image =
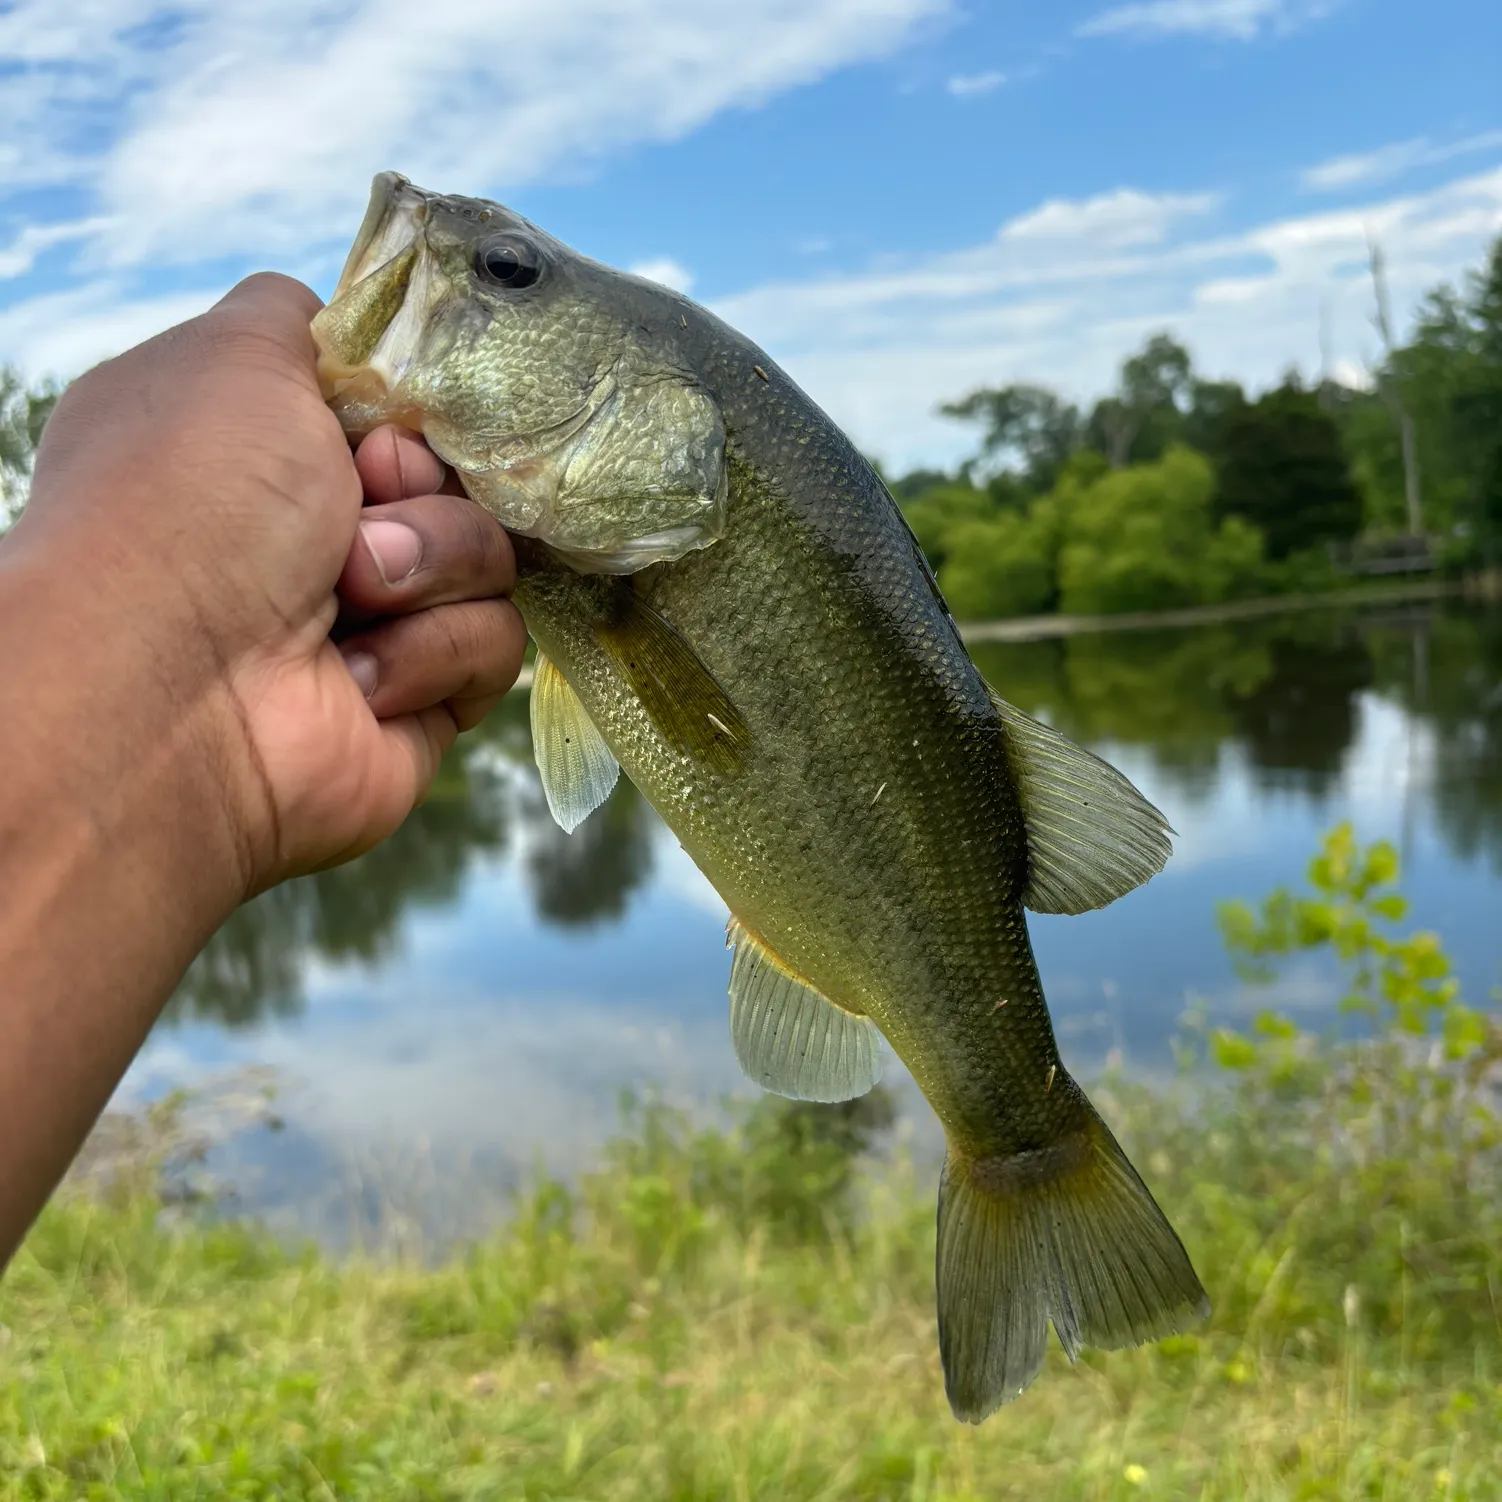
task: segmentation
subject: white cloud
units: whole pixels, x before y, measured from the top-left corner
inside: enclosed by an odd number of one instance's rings
[[[74,181],[117,223],[108,243],[116,265],[197,261],[219,255],[305,257],[353,234],[372,173],[394,167],[432,188],[503,193],[639,142],[674,140],[723,110],[750,106],[844,65],[885,54],[949,0],[768,0],[757,6],[704,6],[701,0],[496,0],[429,0],[417,7],[400,0],[106,0],[20,0],[0,14],[0,71],[11,65],[0,100],[0,183]]]
[[[0,364],[13,363],[30,376],[71,376],[207,309],[218,298],[219,292],[193,291],[134,298],[124,294],[119,283],[100,281],[63,292],[34,297],[0,309]]]
[[[1389,144],[1370,152],[1335,157],[1308,169],[1301,175],[1301,186],[1312,191],[1334,191],[1386,181],[1418,167],[1442,163],[1464,155],[1502,149],[1502,131],[1489,131],[1452,142],[1435,144],[1424,137]]]
[[[1149,194],[1130,189],[1121,189],[1084,200],[1052,200],[1007,224],[999,233],[998,241],[1048,243],[1058,246],[1087,246],[1096,249],[1159,243],[1178,219],[1210,213],[1219,203],[1218,195]]]
[[[990,70],[968,75],[956,75],[949,78],[946,85],[947,91],[956,98],[967,98],[992,92],[1008,81],[1007,74],[999,70]]]
[[[1419,193],[1267,221],[1227,233],[1216,213],[1219,200],[1211,194],[1152,194],[1126,188],[1078,201],[1054,200],[1015,218],[978,246],[876,265],[863,272],[757,286],[715,302],[715,310],[766,347],[863,447],[898,467],[955,461],[973,446],[973,433],[935,415],[936,405],[976,385],[1025,380],[1050,383],[1080,401],[1109,387],[1122,357],[1157,329],[1170,328],[1190,345],[1202,370],[1257,385],[1277,380],[1292,361],[1313,373],[1319,365],[1322,315],[1333,369],[1354,380],[1376,355],[1367,267],[1368,230],[1385,245],[1395,308],[1410,309],[1427,288],[1475,263],[1502,228],[1502,168]],[[208,305],[208,292],[131,298],[119,282],[104,280],[0,309],[0,353],[33,374],[70,373]]]
[[[671,257],[661,257],[634,263],[628,268],[631,273],[659,283],[685,295],[691,291],[694,279],[692,273]]]
[[[52,247],[101,234],[109,228],[111,221],[102,217],[72,222],[65,222],[47,225],[27,224],[8,247],[0,247],[0,280],[13,279],[28,274],[41,254]]]
[[[1251,41],[1267,30],[1287,32],[1326,16],[1335,6],[1322,0],[1144,0],[1107,10],[1080,25],[1077,34],[1089,37],[1115,34],[1158,35],[1191,34]]]
[[[1410,309],[1430,286],[1475,264],[1502,227],[1501,168],[1417,194],[1218,232],[1203,222],[1216,200],[1209,195],[1149,195],[1126,190],[1078,202],[1056,201],[1014,220],[983,245],[848,276],[765,286],[717,302],[716,311],[764,345],[864,448],[896,466],[952,462],[973,447],[973,433],[934,415],[935,406],[978,384],[1042,380],[1083,401],[1109,387],[1122,357],[1158,329],[1169,328],[1189,344],[1203,370],[1258,385],[1278,380],[1291,362],[1317,369],[1323,309],[1334,368],[1354,376],[1375,357],[1366,251],[1369,230],[1385,245],[1395,307]]]

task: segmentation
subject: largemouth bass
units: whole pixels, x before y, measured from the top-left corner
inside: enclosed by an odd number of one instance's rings
[[[540,650],[531,706],[536,757],[552,811],[569,830],[604,800],[623,766],[729,906],[731,1040],[745,1071],[767,1090],[828,1102],[857,1097],[878,1080],[885,1036],[943,1123],[948,1147],[939,1190],[936,1279],[939,1336],[947,1394],[957,1417],[976,1422],[1022,1391],[1042,1367],[1050,1320],[1066,1352],[1137,1344],[1182,1329],[1208,1306],[1180,1239],[1059,1057],[1023,914],[1098,908],[1158,872],[1171,850],[1165,820],[1117,771],[993,695],[970,660],[920,549],[879,477],[824,413],[761,350],[684,296],[586,259],[497,203],[426,193],[395,174],[381,175],[333,298],[314,322],[324,392],[352,436],[390,420],[416,429],[517,539],[517,603]]]

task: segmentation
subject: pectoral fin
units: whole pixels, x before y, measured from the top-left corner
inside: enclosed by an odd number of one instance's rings
[[[1002,718],[1011,764],[1026,821],[1030,859],[1029,881],[1022,900],[1035,912],[1074,914],[1104,906],[1140,885],[1162,869],[1172,851],[1169,836],[1173,833],[1162,814],[1120,773],[1098,757],[993,695],[993,701]]]
[[[539,652],[530,698],[530,713],[534,755],[550,811],[564,831],[570,833],[609,796],[619,775],[619,764],[585,710],[581,701],[553,662]]]
[[[737,772],[751,736],[743,717],[685,638],[640,596],[629,582],[625,581],[615,597],[611,617],[595,628],[600,642],[665,739],[679,751],[692,756],[724,775]]]
[[[734,917],[727,930],[727,941],[734,951],[730,984],[732,1035],[737,1058],[748,1076],[763,1088],[788,1098],[837,1103],[868,1092],[882,1076],[878,1031],[869,1017],[851,1013],[831,1002],[790,969]]]

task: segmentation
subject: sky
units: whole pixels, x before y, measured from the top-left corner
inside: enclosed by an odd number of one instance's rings
[[[1291,367],[1359,382],[1379,355],[1366,253],[1369,234],[1385,248],[1394,307],[1405,319],[1425,290],[1476,265],[1502,228],[1502,9],[1488,0],[800,0],[174,0],[0,0],[0,362],[63,378],[207,306],[249,270],[277,268],[329,293],[376,171],[396,168],[427,189],[498,198],[587,254],[685,289],[762,344],[861,445],[893,469],[952,464],[974,448],[976,434],[935,410],[973,387],[1028,379],[1084,401],[1110,387],[1121,358],[1162,328],[1184,340],[1204,374],[1267,386]]]

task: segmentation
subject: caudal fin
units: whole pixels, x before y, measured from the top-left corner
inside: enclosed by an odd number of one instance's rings
[[[950,1148],[939,1190],[936,1272],[939,1335],[947,1395],[957,1418],[974,1424],[1020,1394],[1038,1374],[1044,1360],[1050,1319],[1071,1361],[1085,1345],[1106,1349],[1137,1345],[1181,1330],[1209,1312],[1208,1300],[1181,1242],[1106,1126],[1093,1112],[1080,1131],[1050,1146],[1006,1158],[966,1159]]]

